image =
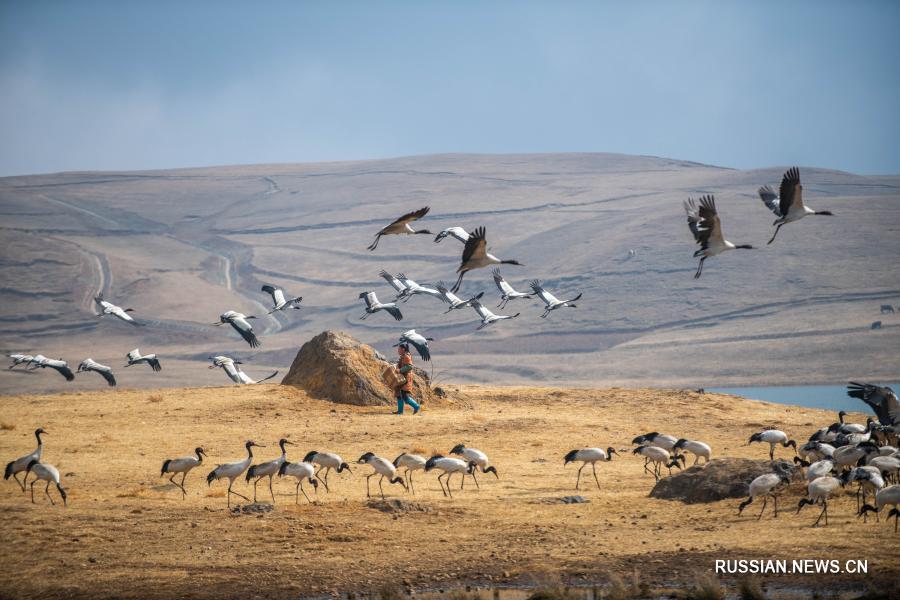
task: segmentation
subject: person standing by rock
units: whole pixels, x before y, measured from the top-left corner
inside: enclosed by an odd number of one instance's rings
[[[413,361],[408,344],[400,344],[398,347],[398,353],[399,357],[397,365],[397,370],[399,371],[401,382],[395,390],[397,399],[397,410],[394,414],[402,415],[406,404],[412,407],[415,415],[419,412],[420,406],[411,396],[413,381]]]

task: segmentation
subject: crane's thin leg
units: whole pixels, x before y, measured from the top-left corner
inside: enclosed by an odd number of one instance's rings
[[[772,237],[769,241],[768,244],[771,244],[774,240],[778,233],[780,229],[783,224],[779,224],[776,228],[776,229]]]
[[[32,503],[36,503],[34,497],[34,492],[33,487],[37,480],[35,478],[35,480],[31,482],[30,486],[31,492],[31,497]]]
[[[772,496],[774,504],[774,511],[773,518],[777,518],[778,511],[777,504],[777,496],[773,494]]]
[[[449,480],[453,473],[447,473],[447,476],[445,481],[446,483],[448,495],[452,498],[452,493],[451,488],[449,482]],[[464,479],[464,474],[463,477]]]
[[[379,480],[379,488],[382,499],[384,500],[385,498],[383,491],[382,483],[384,478],[383,474]]]
[[[586,463],[583,463],[581,467],[579,469],[577,474],[576,483],[576,491],[579,490],[580,478],[581,473],[582,469],[586,466]]]
[[[454,286],[451,290],[454,293],[456,293],[461,285],[462,280],[465,274],[465,270],[461,272]]]
[[[701,257],[701,258],[698,265],[697,271],[695,272],[694,279],[698,279],[701,276],[703,268],[704,260],[705,262],[706,257]]]
[[[302,482],[302,479],[299,479],[295,489],[295,505],[299,504],[299,494]],[[305,491],[304,494],[305,496]]]
[[[302,481],[301,479],[299,486],[300,491],[302,492],[304,496],[311,505],[311,501],[305,491],[305,490],[302,485]]]
[[[186,498],[186,490],[184,486],[184,484],[186,477],[187,473],[186,471],[183,475],[182,480],[180,485],[183,495],[183,499]]]
[[[372,476],[371,474],[366,476],[367,497],[371,497],[370,494],[369,488],[370,478]]]
[[[273,490],[272,486],[272,482],[273,476],[269,474],[269,486],[270,492],[272,499],[274,505],[276,503]]]
[[[762,508],[757,518],[758,522],[761,518],[763,514],[767,504],[768,496],[763,496],[764,500]]]
[[[246,501],[249,501],[249,498],[237,492],[232,490],[233,482],[230,478],[229,483],[228,490],[229,506],[230,508],[230,495],[233,494],[238,496],[242,498]]]
[[[592,463],[592,465],[593,475],[598,488],[598,490],[602,490],[596,473],[596,463]]]
[[[650,461],[645,461],[644,466],[644,470],[650,474],[653,475],[655,474],[648,468],[648,462]]]
[[[774,444],[770,445],[770,461],[773,461],[774,459]]]
[[[13,477],[16,481],[16,482],[21,488],[24,494],[25,490],[26,492],[26,487],[24,483],[22,481],[18,480],[17,474],[13,473]]]
[[[55,505],[55,503],[49,493],[49,488],[50,482],[48,479],[47,485],[45,488],[45,493],[51,503],[51,505]]]
[[[258,477],[254,482],[253,489],[254,493],[253,498],[253,502],[256,503],[257,501],[257,486],[258,482],[261,478],[262,477]]]
[[[440,474],[437,478],[443,494],[446,498],[447,494],[444,488],[442,478],[444,474]]]
[[[825,523],[827,526],[827,502],[823,502],[823,509],[819,516],[816,520],[813,525],[813,527],[816,527],[820,521],[823,515],[825,515],[826,519],[826,523]]]
[[[408,479],[410,490],[411,490],[413,495],[415,495],[415,491],[414,489],[412,475],[412,471],[408,470],[407,471]]]

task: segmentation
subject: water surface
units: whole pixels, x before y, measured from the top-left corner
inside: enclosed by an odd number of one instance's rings
[[[815,386],[776,386],[756,387],[708,388],[712,392],[733,394],[748,398],[770,402],[839,411],[873,413],[863,401],[847,396],[847,386],[825,385]],[[900,384],[875,382],[881,385],[888,385],[895,390],[900,390]]]

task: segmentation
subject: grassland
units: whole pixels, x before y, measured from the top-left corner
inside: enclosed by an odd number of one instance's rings
[[[7,460],[32,450],[36,426],[47,430],[44,460],[58,466],[69,494],[69,507],[52,506],[39,494],[35,505],[11,481],[3,482],[0,498],[0,594],[5,598],[292,598],[374,590],[388,583],[418,589],[458,587],[465,584],[516,585],[553,577],[574,584],[603,583],[638,572],[642,582],[654,587],[686,585],[709,572],[716,558],[806,558],[869,559],[869,576],[768,577],[768,583],[829,591],[863,590],[868,583],[896,585],[900,572],[900,551],[891,525],[856,519],[853,493],[847,490],[831,504],[829,527],[811,528],[816,510],[793,514],[803,485],[794,486],[782,500],[783,514],[757,522],[754,505],[744,517],[737,516],[736,500],[696,506],[648,498],[653,481],[642,472],[642,461],[627,452],[632,436],[654,429],[710,442],[716,456],[767,457],[767,447],[744,445],[751,432],[774,425],[801,439],[835,416],[822,411],[677,390],[450,386],[452,402],[427,407],[419,416],[391,416],[388,408],[360,408],[320,402],[291,387],[263,385],[243,387],[85,392],[0,397],[0,456]],[[294,504],[293,484],[276,481],[276,510],[258,516],[227,513],[223,481],[206,487],[207,464],[187,477],[188,498],[158,475],[161,462],[203,445],[214,464],[239,459],[247,438],[268,445],[258,453],[263,460],[276,456],[275,440],[284,435],[296,443],[288,457],[297,460],[309,449],[337,451],[350,463],[367,450],[391,458],[402,451],[445,452],[460,441],[488,452],[501,477],[482,476],[480,491],[469,484],[452,499],[443,497],[433,474],[416,473],[417,496],[405,495],[399,486],[385,486],[391,497],[401,497],[423,510],[387,514],[366,505],[364,465],[354,465],[352,474],[331,475],[332,492],[319,491],[314,504]],[[572,448],[588,446],[617,447],[623,454],[597,467],[603,489],[581,485],[588,504],[552,504],[546,502],[574,492],[576,466],[563,467],[562,456]],[[249,489],[243,481],[234,488],[247,495]]]

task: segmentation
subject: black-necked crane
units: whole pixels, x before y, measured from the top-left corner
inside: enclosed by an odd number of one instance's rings
[[[36,503],[34,497],[34,484],[40,481],[46,481],[45,493],[50,501],[52,505],[56,505],[49,493],[49,487],[51,483],[54,483],[65,505],[67,505],[67,493],[61,485],[59,470],[54,466],[47,463],[41,463],[37,460],[32,460],[27,466],[24,481],[27,482],[29,474],[34,474],[34,478],[30,485],[32,503]]]
[[[865,458],[873,454],[877,456],[879,451],[877,446],[874,442],[866,441],[858,444],[849,444],[836,448],[832,456],[835,463],[838,467],[849,467],[858,463],[860,459]]]
[[[784,173],[780,186],[779,194],[776,196],[773,190],[767,185],[759,188],[758,193],[763,202],[778,218],[773,222],[773,226],[778,226],[768,244],[772,243],[781,227],[786,224],[798,221],[803,218],[810,215],[833,216],[831,211],[815,211],[804,204],[802,196],[803,187],[800,180],[799,169],[793,166]]]
[[[822,503],[823,509],[819,516],[813,524],[813,527],[817,526],[824,514],[826,527],[828,523],[827,506],[828,498],[837,490],[841,487],[841,483],[839,479],[831,476],[823,476],[809,482],[807,486],[808,498],[802,498],[798,504],[798,514],[804,505],[813,505],[817,503]]]
[[[886,519],[889,521],[891,517],[895,517],[895,534],[898,530],[898,520],[900,520],[900,512],[897,508],[900,503],[900,485],[892,485],[883,488],[875,494],[875,505],[865,504],[859,509],[858,516],[862,516],[868,512],[876,512],[876,517],[885,506],[893,506]]]
[[[386,477],[391,484],[399,484],[407,491],[407,487],[403,478],[396,475],[396,468],[391,462],[384,458],[378,456],[371,452],[365,452],[357,461],[358,464],[367,464],[373,468],[373,473],[366,476],[367,497],[371,497],[369,486],[370,478],[376,475],[381,475],[378,481],[379,485],[379,489],[382,499],[386,498],[383,491],[382,482]]]
[[[399,273],[396,277],[406,288],[399,294],[398,299],[403,298],[405,302],[414,295],[421,294],[439,298],[443,298],[437,289],[421,285],[407,277],[404,273]]]
[[[232,381],[238,384],[257,384],[268,380],[274,377],[278,374],[278,370],[259,380],[255,380],[251,378],[238,367],[236,365],[244,364],[240,361],[227,356],[219,355],[210,358],[214,363],[207,368],[212,369],[219,367],[223,369]]]
[[[374,241],[367,249],[371,251],[375,250],[381,237],[385,235],[420,234],[432,235],[430,231],[425,229],[419,230],[413,229],[410,224],[412,222],[422,218],[428,214],[430,208],[426,206],[418,210],[410,212],[400,217],[390,224],[381,229],[376,235]]]
[[[398,343],[393,346],[395,347],[404,344],[412,345],[417,351],[424,361],[430,361],[431,356],[428,344],[429,341],[434,341],[434,338],[424,336],[412,329],[401,334]]]
[[[847,394],[864,402],[873,410],[881,424],[887,426],[900,424],[900,402],[896,393],[889,387],[865,383],[849,382]]]
[[[403,319],[402,313],[394,302],[384,303],[379,301],[374,291],[360,293],[359,298],[363,299],[366,305],[365,312],[360,320],[364,320],[370,315],[383,310],[390,314],[398,321]]]
[[[219,326],[225,324],[230,324],[253,349],[261,345],[248,320],[258,318],[254,316],[247,316],[241,313],[231,310],[220,315],[220,320],[212,325]]]
[[[502,310],[510,300],[519,299],[529,299],[533,297],[533,294],[516,291],[502,276],[499,267],[492,270],[494,281],[501,294],[501,302],[496,306]]]
[[[271,314],[277,311],[282,311],[287,308],[301,309],[300,304],[302,301],[302,296],[286,298],[284,290],[267,284],[262,286],[261,291],[265,292],[271,295],[273,303],[273,308],[266,314]]]
[[[407,482],[408,488],[414,495],[415,493],[412,476],[413,471],[424,470],[427,460],[423,457],[419,455],[410,453],[401,453],[393,462],[394,468],[405,468],[404,476]]]
[[[848,423],[844,421],[848,413],[842,410],[838,412],[839,422],[837,429],[842,433],[848,434],[855,433],[864,433],[869,431],[871,418],[869,418],[866,425],[858,423]]]
[[[457,270],[459,276],[454,286],[451,291],[457,292],[465,274],[469,271],[493,265],[506,264],[524,266],[516,260],[504,260],[498,258],[487,251],[486,231],[484,226],[475,229],[466,242],[463,252],[460,265]]]
[[[545,303],[544,312],[540,318],[545,318],[553,311],[563,307],[576,308],[577,304],[573,304],[582,297],[582,292],[572,298],[565,300],[559,300],[551,293],[543,287],[541,281],[536,279],[530,283],[530,287],[539,298]]]
[[[117,385],[117,383],[111,367],[99,363],[90,358],[85,358],[79,365],[77,371],[78,373],[91,371],[100,374],[106,381],[109,386],[113,387]]]
[[[476,466],[473,462],[468,463],[460,459],[438,455],[428,458],[424,469],[426,473],[436,469],[442,472],[437,478],[443,494],[452,498],[452,493],[448,482],[453,473],[460,473],[463,480],[466,474],[474,474]],[[443,488],[446,483],[446,490]],[[446,480],[441,479],[446,476]]]
[[[598,490],[602,490],[596,472],[596,462],[601,461],[607,462],[612,460],[612,454],[618,454],[613,447],[608,447],[605,451],[601,448],[594,448],[592,447],[573,450],[567,453],[564,458],[564,466],[571,462],[577,462],[579,461],[583,463],[577,472],[576,485],[575,489],[579,490],[580,476],[583,468],[589,464],[591,464],[595,480]]]
[[[50,368],[61,374],[67,381],[71,381],[75,379],[75,375],[69,367],[67,362],[61,359],[49,359],[42,355],[39,354],[34,356],[32,361],[33,369],[40,368]]]
[[[469,240],[470,235],[463,227],[453,226],[443,230],[437,234],[434,240],[435,243],[439,243],[448,236],[453,238],[465,244]]]
[[[857,511],[859,511],[861,504],[865,504],[867,494],[870,492],[874,495],[885,486],[885,482],[880,471],[877,467],[864,465],[855,467],[842,473],[839,478],[843,487],[854,482],[858,482],[857,492],[856,490]]]
[[[473,464],[484,473],[493,473],[498,480],[499,475],[495,467],[490,464],[490,460],[485,453],[475,448],[468,447],[462,444],[457,444],[451,449],[450,454],[460,456],[468,463]],[[480,487],[475,476],[477,469],[473,469],[471,473],[477,487]]]
[[[127,313],[135,311],[133,308],[122,308],[104,299],[102,292],[100,292],[94,299],[101,311],[99,315],[95,315],[99,318],[108,315],[113,315],[121,320],[133,325],[140,325]]]
[[[37,447],[30,453],[24,456],[18,458],[8,463],[5,468],[4,480],[8,480],[11,475],[24,492],[26,491],[25,484],[18,479],[17,474],[27,470],[29,464],[34,460],[40,461],[43,447],[41,436],[48,433],[42,428],[38,428],[34,432],[37,442]]]
[[[492,324],[502,320],[517,318],[521,313],[517,313],[513,315],[496,315],[482,305],[479,301],[476,300],[471,302],[471,305],[481,319],[481,323],[476,330],[482,329]]]
[[[699,198],[699,208],[690,197],[684,204],[684,208],[687,215],[687,219],[690,230],[700,248],[692,255],[700,259],[694,278],[699,278],[702,273],[704,262],[707,258],[735,249],[753,249],[753,245],[745,244],[737,245],[725,239],[722,230],[721,222],[718,216],[714,198],[711,194]]]
[[[654,431],[636,437],[632,440],[632,444],[647,445],[662,448],[668,451],[672,451],[679,438],[668,434],[663,434]]]
[[[314,475],[325,485],[326,492],[330,491],[327,480],[329,474],[332,469],[339,473],[346,470],[352,474],[352,471],[347,463],[337,454],[328,452],[319,452],[314,450],[307,453],[302,461],[315,464],[319,466]],[[323,469],[325,472],[324,477],[320,476]]]
[[[811,481],[820,477],[833,474],[835,467],[835,462],[833,458],[827,456],[813,463],[806,463],[800,462],[799,465],[807,467],[806,475],[807,481]],[[795,457],[795,462],[797,462],[797,457]]]
[[[295,492],[295,504],[299,504],[299,493],[303,493],[308,502],[312,503],[302,486],[303,482],[308,481],[313,487],[317,494],[318,482],[314,476],[314,468],[313,464],[305,462],[294,462],[284,461],[281,465],[278,472],[279,477],[290,476],[294,477],[297,481]]]
[[[741,515],[743,510],[756,498],[762,496],[764,500],[763,505],[757,519],[760,520],[767,505],[767,501],[770,496],[773,499],[774,505],[773,517],[777,518],[777,492],[782,488],[790,483],[790,476],[785,472],[782,471],[777,473],[767,473],[754,478],[749,485],[749,492],[747,500],[740,503],[738,515]]]
[[[632,450],[633,454],[637,454],[643,456],[646,460],[643,467],[645,471],[654,476],[655,480],[658,481],[660,477],[661,466],[666,466],[671,476],[671,469],[673,466],[681,469],[681,465],[679,465],[679,459],[685,461],[682,455],[671,456],[669,451],[657,446],[643,445]],[[652,472],[648,467],[649,462],[655,463]]]
[[[232,490],[233,483],[237,479],[247,470],[253,460],[252,447],[264,447],[249,439],[244,445],[248,454],[246,458],[236,461],[219,465],[208,474],[207,478],[207,482],[210,487],[212,482],[221,479],[228,479],[229,483],[227,491],[227,504],[230,509],[230,496],[234,494],[249,502],[249,498],[239,493]]]
[[[24,354],[17,353],[15,354],[8,354],[7,356],[13,360],[13,363],[7,368],[12,369],[21,364],[25,364],[26,368],[31,363],[35,356]]]
[[[786,433],[782,431],[769,429],[758,433],[753,433],[748,442],[748,445],[755,442],[761,442],[770,444],[770,460],[774,460],[774,449],[776,445],[780,445],[785,448],[789,446],[793,447],[796,454],[797,446],[795,441],[790,439]]]
[[[136,364],[145,363],[149,365],[154,372],[158,372],[163,370],[156,354],[141,355],[139,348],[136,348],[127,353],[127,363],[124,367],[128,367]]]
[[[704,458],[704,464],[708,463],[711,458],[711,449],[710,445],[702,441],[692,440],[682,438],[677,440],[673,447],[673,451],[682,450],[689,452],[695,455],[695,459],[691,466],[697,465],[701,457]]]
[[[273,477],[279,472],[281,465],[287,461],[285,445],[295,445],[285,438],[281,438],[277,443],[281,450],[281,454],[278,458],[262,463],[256,465],[252,465],[247,469],[246,478],[247,482],[255,478],[253,482],[254,495],[253,502],[257,502],[257,483],[264,477],[268,477],[270,493],[274,505],[275,499],[272,484]]]
[[[442,281],[435,286],[440,295],[441,299],[445,301],[449,306],[448,310],[444,312],[446,314],[454,310],[471,306],[473,302],[478,300],[484,295],[483,291],[472,297],[467,300],[463,300],[448,289],[445,283]]]
[[[174,459],[167,459],[163,462],[160,475],[161,477],[170,474],[169,481],[181,490],[183,495],[183,499],[186,498],[186,490],[184,485],[187,474],[193,469],[201,465],[203,461],[203,457],[207,456],[203,448],[197,447],[194,451],[194,456],[187,456]],[[174,478],[177,473],[182,473],[182,479],[180,483],[176,482]]]
[[[407,286],[395,276],[382,269],[379,274],[397,293],[395,301],[401,298],[406,290]]]

